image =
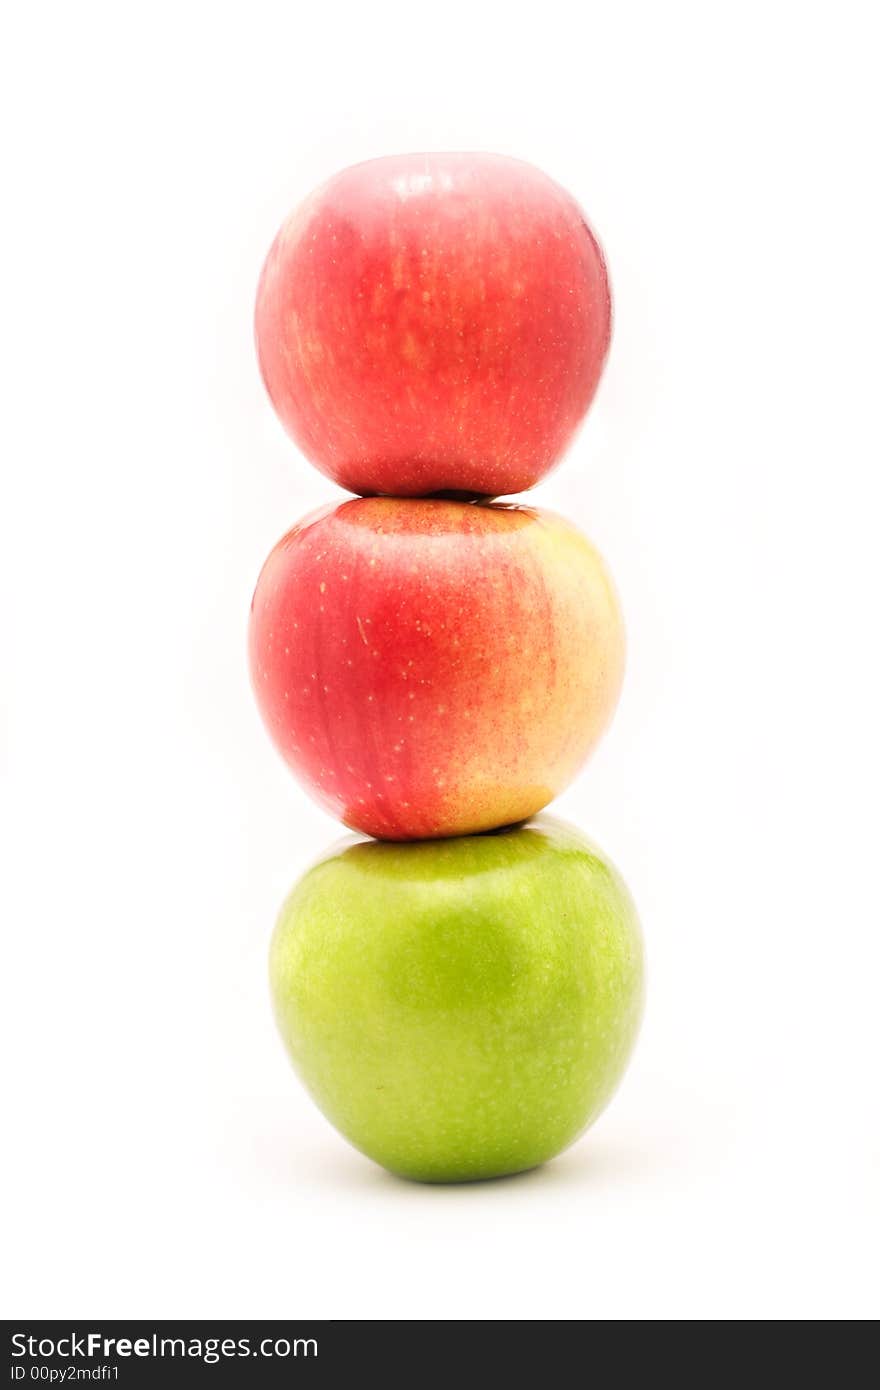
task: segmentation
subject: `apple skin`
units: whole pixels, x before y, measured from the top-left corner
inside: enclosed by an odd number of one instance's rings
[[[600,379],[611,337],[611,298],[603,253],[580,208],[565,190],[530,164],[497,155],[454,153],[386,157],[344,170],[315,191],[282,226],[262,270],[256,301],[255,334],[262,378],[282,424],[314,465],[346,489],[360,494],[502,496],[529,489],[558,462],[587,411]]]
[[[635,908],[620,875],[596,847],[565,823],[543,815],[526,826],[486,835],[408,845],[349,842],[303,876],[281,911],[270,949],[270,981],[276,1020],[295,1068],[322,1112],[356,1148],[397,1175],[429,1182],[468,1181],[521,1172],[549,1160],[576,1139],[606,1105],[623,1073],[637,1034],[643,1003],[642,939]]]
[[[622,621],[613,585],[597,552],[572,524],[551,513],[510,505],[462,503],[446,499],[354,499],[305,519],[277,544],[261,572],[252,603],[249,637],[251,675],[258,705],[277,748],[310,793],[346,826],[384,839],[421,839],[473,833],[524,820],[548,804],[574,777],[614,712],[622,678],[625,648]]]

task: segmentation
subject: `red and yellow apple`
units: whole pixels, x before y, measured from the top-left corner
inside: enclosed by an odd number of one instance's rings
[[[580,208],[565,190],[530,164],[492,154],[415,154],[379,159],[342,171],[313,193],[283,225],[265,261],[258,288],[255,327],[261,374],[282,423],[311,462],[343,487],[360,494],[501,496],[529,489],[558,462],[580,424],[597,388],[610,341],[611,299],[603,254]]]
[[[355,499],[312,516],[293,528],[275,547],[260,574],[252,604],[249,637],[251,672],[257,701],[272,738],[288,764],[320,803],[348,826],[380,838],[399,840],[463,835],[522,821],[546,805],[572,780],[609,721],[618,697],[624,662],[623,627],[614,587],[598,553],[574,526],[554,514],[530,508],[429,499]]]

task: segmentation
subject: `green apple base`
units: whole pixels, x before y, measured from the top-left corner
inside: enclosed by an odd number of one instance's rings
[[[270,971],[275,1014],[294,1066],[323,1113],[356,1148],[397,1175],[428,1182],[454,1182],[499,1177],[533,1168],[560,1153],[598,1116],[622,1075],[638,1030],[643,1000],[643,956],[638,917],[625,885],[609,861],[582,835],[552,817],[540,816],[523,826],[483,835],[408,844],[348,841],[302,877],[282,910],[272,941]]]

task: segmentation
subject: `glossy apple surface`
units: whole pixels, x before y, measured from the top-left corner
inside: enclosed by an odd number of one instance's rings
[[[408,845],[355,842],[313,868],[297,885],[281,912],[271,946],[270,979],[276,1018],[295,1068],[321,1110],[352,1144],[393,1173],[439,1183],[487,1178],[530,1169],[562,1151],[596,1118],[619,1082],[634,1042],[643,1006],[642,936],[632,901],[620,876],[599,850],[572,828],[547,816],[523,827],[490,835]]]
[[[296,775],[325,808],[350,827],[384,839],[418,839],[472,833],[523,820],[548,804],[573,778],[613,714],[623,674],[624,638],[615,591],[599,555],[577,529],[556,515],[529,508],[438,500],[373,498],[353,500],[305,520],[276,545],[260,574],[252,604],[249,637],[251,673],[258,704],[274,742]]]
[[[499,497],[530,488],[558,462],[587,410],[600,379],[610,340],[611,302],[604,257],[583,213],[567,192],[536,168],[520,161],[488,154],[429,154],[384,158],[346,169],[314,192],[282,227],[264,265],[257,293],[255,329],[261,373],[277,414],[308,459],[343,487],[360,494],[425,495],[442,492]]]

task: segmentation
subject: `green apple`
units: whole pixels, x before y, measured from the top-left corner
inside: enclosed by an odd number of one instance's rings
[[[479,1180],[531,1169],[558,1154],[595,1119],[614,1091],[631,1052],[643,1008],[642,938],[634,905],[620,876],[600,851],[570,826],[541,815],[525,825],[482,835],[406,844],[348,840],[301,878],[282,910],[272,941],[270,975],[276,1017],[294,1066],[324,1114],[355,1147],[397,1175],[430,1182]]]

